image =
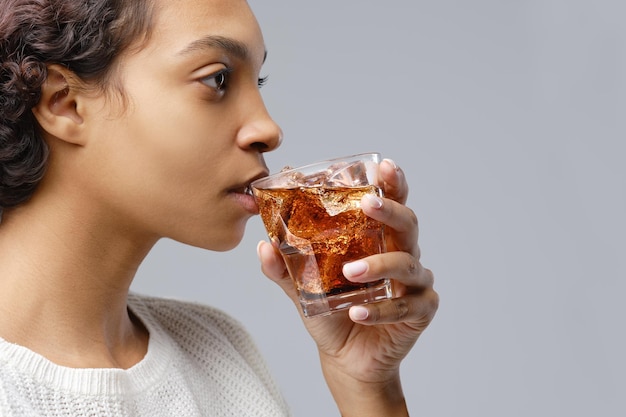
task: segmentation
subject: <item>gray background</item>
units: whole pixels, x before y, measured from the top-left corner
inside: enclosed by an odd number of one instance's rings
[[[252,5],[264,30],[269,56],[264,71],[271,79],[263,91],[269,109],[285,131],[285,144],[267,159],[272,170],[334,156],[373,150],[393,159],[406,171],[412,189],[409,204],[420,217],[423,262],[435,272],[442,301],[437,317],[403,364],[403,385],[413,416],[625,416],[626,410],[625,266],[626,206],[625,132],[626,96],[626,3],[618,0],[545,0],[317,1],[253,0]],[[255,337],[296,416],[338,416],[319,371],[315,349],[287,298],[260,273],[255,251],[257,241],[266,237],[258,217],[250,221],[247,235],[239,248],[227,253],[212,253],[163,240],[143,264],[133,288],[140,292],[195,300],[221,307],[242,321]]]

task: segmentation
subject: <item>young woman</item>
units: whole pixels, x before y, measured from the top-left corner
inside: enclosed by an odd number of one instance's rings
[[[166,237],[211,250],[226,251],[239,243],[247,220],[258,211],[255,202],[245,191],[250,181],[268,174],[262,154],[279,146],[282,132],[267,113],[259,93],[259,75],[266,53],[262,34],[245,0],[0,0],[0,406],[1,416],[288,416],[288,410],[248,335],[235,320],[207,306],[129,294],[129,286],[142,260],[160,238]],[[345,265],[344,274],[351,280],[363,282],[393,275],[398,298],[304,322],[318,347],[325,378],[343,416],[408,416],[399,376],[400,363],[435,314],[438,302],[431,272],[420,265],[416,216],[404,204],[408,189],[402,171],[388,159],[380,164],[387,198],[363,200],[364,212],[388,225],[390,252]],[[269,243],[260,242],[258,250],[262,270],[295,301],[295,291],[279,255]]]

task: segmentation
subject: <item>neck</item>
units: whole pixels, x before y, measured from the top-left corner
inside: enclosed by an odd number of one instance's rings
[[[138,267],[156,240],[140,239],[103,222],[103,216],[91,216],[91,221],[77,214],[60,211],[38,211],[35,206],[27,205],[4,213],[0,230],[0,337],[28,348],[61,365],[73,367],[109,367],[128,368],[142,359],[147,348],[147,332],[127,310],[126,301],[130,285]]]

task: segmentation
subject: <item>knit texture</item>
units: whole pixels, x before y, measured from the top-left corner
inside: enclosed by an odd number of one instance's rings
[[[44,416],[49,417],[201,417],[225,416],[242,417],[272,417],[289,416],[289,411],[248,333],[233,318],[214,308],[187,302],[134,295],[129,295],[128,308],[143,322],[150,334],[148,350],[143,360],[129,369],[79,369],[62,367],[21,346],[9,343],[0,338],[0,417]]]

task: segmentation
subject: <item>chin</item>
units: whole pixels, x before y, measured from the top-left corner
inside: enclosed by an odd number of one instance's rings
[[[218,252],[225,252],[233,249],[238,246],[241,241],[241,239],[232,242],[224,243],[221,245],[214,245],[206,249]]]
[[[198,238],[198,240],[193,242],[188,242],[190,245],[212,251],[223,252],[231,250],[238,246],[241,242],[243,238],[245,230],[245,222],[244,224],[235,226],[218,231],[214,231]]]

